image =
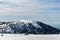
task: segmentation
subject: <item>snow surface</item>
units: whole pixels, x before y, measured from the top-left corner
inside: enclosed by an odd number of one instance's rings
[[[60,40],[60,35],[59,34],[57,35],[30,35],[18,34],[2,34],[5,36],[0,36],[0,40]],[[1,34],[0,33],[0,35],[1,35]]]
[[[28,23],[32,23],[32,21],[28,20],[21,20],[21,22]]]

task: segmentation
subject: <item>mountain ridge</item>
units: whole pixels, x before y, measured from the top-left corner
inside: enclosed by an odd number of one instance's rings
[[[0,22],[0,33],[7,33],[11,34],[9,33],[16,34],[23,34],[21,33],[30,34],[59,34],[60,32],[60,30],[57,29],[49,25],[39,21],[34,21],[26,20],[22,20],[20,21],[8,22]]]

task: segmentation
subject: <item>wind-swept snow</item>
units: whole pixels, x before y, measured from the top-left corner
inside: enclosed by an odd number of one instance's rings
[[[60,35],[27,35],[21,34],[23,35],[19,34],[4,34],[4,36],[0,36],[0,40],[60,40]]]

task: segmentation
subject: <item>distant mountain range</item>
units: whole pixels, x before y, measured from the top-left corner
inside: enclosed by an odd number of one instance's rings
[[[22,20],[20,21],[8,22],[0,22],[0,33],[15,34],[24,34],[22,33],[29,34],[59,34],[60,32],[60,30],[53,27],[42,22],[38,21],[32,21],[26,20]]]

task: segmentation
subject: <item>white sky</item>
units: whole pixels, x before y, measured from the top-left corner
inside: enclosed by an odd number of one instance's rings
[[[60,21],[59,17],[60,19],[60,0],[0,0],[0,21],[7,21],[11,20],[9,21],[15,20],[26,19],[31,20],[35,20],[42,21],[46,23],[53,24],[60,24],[59,20]]]

